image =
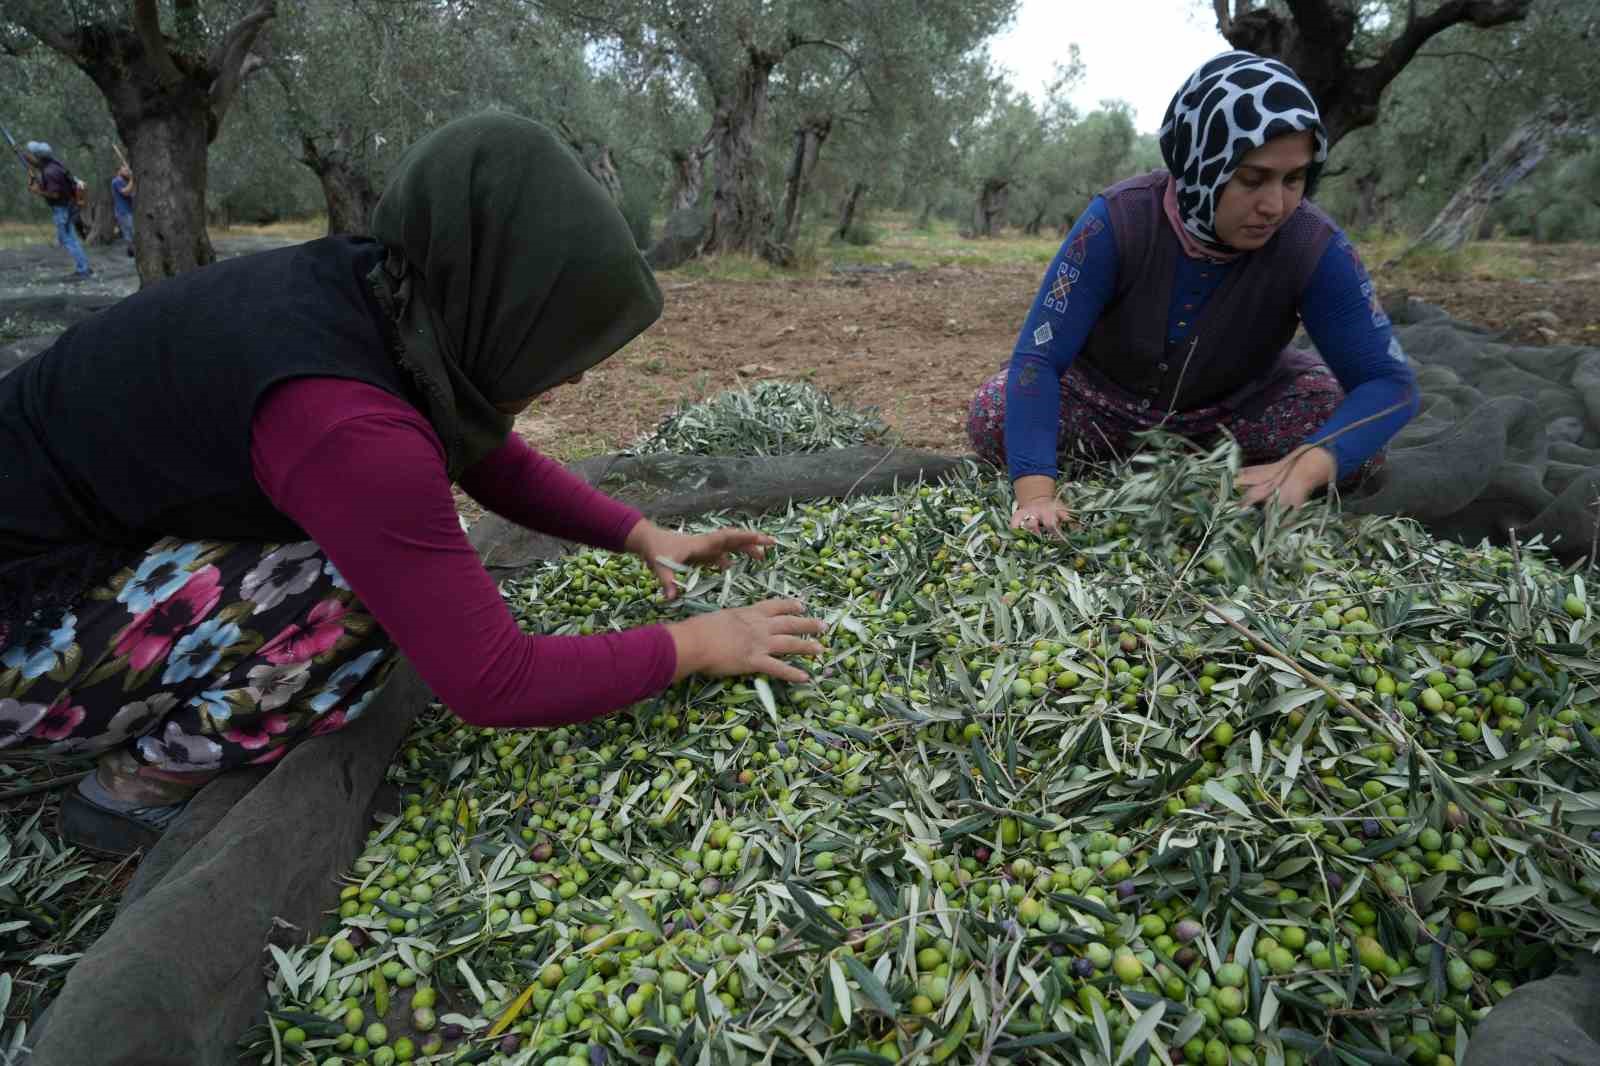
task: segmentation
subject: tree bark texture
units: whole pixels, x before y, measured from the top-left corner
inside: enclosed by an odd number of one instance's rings
[[[620,207],[623,197],[623,185],[609,145],[582,134],[564,119],[559,119],[556,126],[562,137],[590,175],[602,187],[613,204]]]
[[[699,205],[703,189],[703,162],[706,151],[704,147],[691,150],[672,148],[668,154],[672,169],[669,199],[670,206],[669,214],[696,209]]]
[[[785,192],[776,239],[780,245],[793,246],[800,224],[806,187],[815,168],[821,147],[831,131],[832,115],[821,115],[809,118],[794,130],[794,149],[786,176]]]
[[[1219,30],[1233,47],[1277,58],[1295,70],[1317,101],[1332,146],[1350,131],[1376,123],[1383,91],[1429,39],[1459,22],[1485,29],[1525,19],[1534,0],[1442,0],[1427,14],[1417,14],[1415,3],[1398,34],[1388,42],[1376,62],[1366,63],[1352,48],[1358,26],[1357,5],[1344,0],[1288,0],[1289,16],[1267,7],[1254,7],[1254,0],[1234,0],[1230,11],[1228,0],[1212,0]]]
[[[761,168],[756,151],[757,138],[766,113],[770,75],[782,55],[750,45],[729,86],[716,99],[711,135],[714,150],[711,228],[703,251],[767,254],[772,221],[771,211],[761,186]]]
[[[312,136],[302,134],[301,161],[318,176],[324,194],[328,224],[328,235],[370,236],[371,217],[379,196],[367,172],[352,155],[349,147],[350,135],[349,130],[342,130],[334,139],[333,145],[324,151]]]
[[[129,0],[127,17],[103,16],[100,21],[74,22],[59,14],[14,16],[31,34],[82,69],[101,90],[128,154],[139,192],[135,204],[135,245],[141,282],[145,284],[211,263],[215,255],[206,232],[207,152],[242,81],[261,64],[251,49],[262,28],[276,16],[276,0],[258,0],[254,8],[219,35],[205,53],[186,49],[163,32],[156,0]],[[178,17],[198,18],[197,4],[178,4]],[[188,42],[198,36],[198,21],[187,33],[181,25],[176,39]]]
[[[1500,147],[1451,199],[1425,230],[1401,257],[1420,247],[1429,246],[1447,250],[1460,247],[1478,233],[1490,208],[1543,161],[1555,139],[1574,128],[1567,109],[1559,103],[1552,103],[1530,116],[1509,135]]]
[[[973,237],[992,237],[1005,226],[1010,184],[1008,179],[990,177],[983,182],[975,204],[972,225]]]
[[[202,93],[190,94],[191,106],[154,114],[126,115],[113,108],[119,134],[128,147],[130,166],[138,184],[134,207],[135,250],[141,284],[147,284],[210,264],[216,258],[206,228],[205,200],[207,187],[208,113]]]
[[[109,179],[88,181],[87,202],[81,212],[88,231],[85,242],[92,245],[101,246],[115,242],[120,234],[115,214]]]
[[[842,208],[839,222],[835,234],[836,239],[844,239],[854,222],[854,218],[861,199],[868,188],[868,184],[858,181],[853,184]]]

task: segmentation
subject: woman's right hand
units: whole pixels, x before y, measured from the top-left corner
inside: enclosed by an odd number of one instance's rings
[[[824,650],[820,643],[806,637],[826,631],[822,620],[806,616],[799,600],[774,598],[746,607],[724,609],[666,625],[677,650],[676,681],[694,672],[716,677],[763,674],[785,681],[802,683],[809,679],[805,672],[781,660],[788,655],[821,655]]]
[[[1060,536],[1064,527],[1072,522],[1071,514],[1067,507],[1053,496],[1044,496],[1017,503],[1009,524],[1012,529],[1035,533],[1048,533]]]

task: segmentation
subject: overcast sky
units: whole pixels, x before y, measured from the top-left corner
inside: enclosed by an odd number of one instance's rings
[[[1065,61],[1070,43],[1078,44],[1085,69],[1085,78],[1070,98],[1082,113],[1095,109],[1103,98],[1121,98],[1134,107],[1136,128],[1142,132],[1157,133],[1166,106],[1185,77],[1205,60],[1230,47],[1216,29],[1209,5],[1193,0],[1022,0],[1013,29],[990,42],[994,62],[1011,70],[1013,84],[1038,99],[1052,74],[1052,62]]]

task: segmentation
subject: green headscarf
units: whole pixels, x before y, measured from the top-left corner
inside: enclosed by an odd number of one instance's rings
[[[488,113],[452,121],[416,143],[402,156],[374,212],[373,233],[389,250],[388,260],[369,277],[394,320],[402,350],[396,357],[421,388],[426,413],[445,447],[452,480],[503,443],[514,421],[493,405],[530,398],[600,363],[653,323],[663,307],[659,289],[622,216],[574,155],[543,126],[512,115]]]

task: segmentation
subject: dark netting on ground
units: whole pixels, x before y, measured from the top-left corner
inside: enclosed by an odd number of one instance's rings
[[[1591,553],[1600,491],[1600,348],[1572,346],[1524,347],[1500,343],[1484,331],[1453,321],[1438,308],[1414,302],[1392,312],[1400,341],[1418,371],[1424,410],[1395,438],[1381,483],[1346,505],[1361,513],[1409,515],[1437,534],[1473,544],[1486,537],[1503,544],[1514,527],[1521,542],[1541,535],[1560,557],[1568,560]]]

